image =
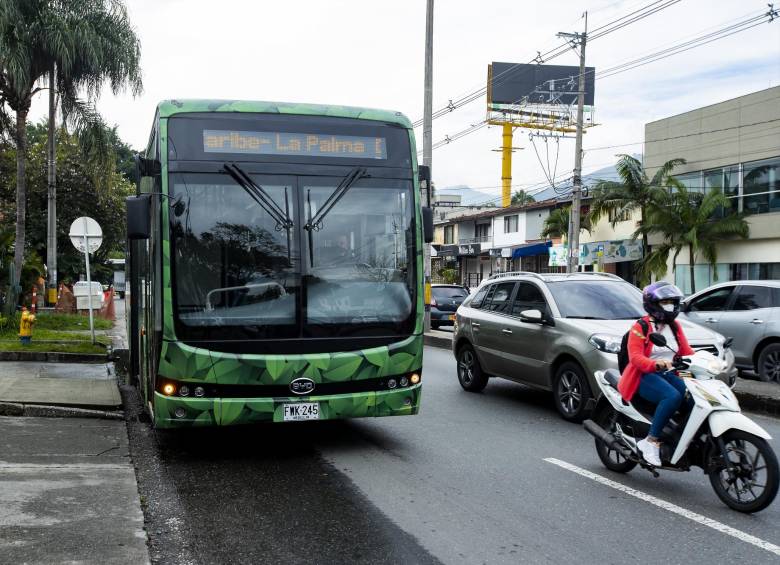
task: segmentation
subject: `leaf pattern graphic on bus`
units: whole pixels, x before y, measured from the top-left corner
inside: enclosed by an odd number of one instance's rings
[[[220,426],[283,421],[284,403],[301,402],[301,398],[223,399],[186,399],[157,395],[155,407],[155,420],[158,427],[179,427]],[[419,386],[389,391],[336,395],[332,397],[312,397],[305,400],[319,402],[320,420],[331,419],[408,415],[416,414],[419,410],[421,390]],[[175,415],[178,408],[185,411],[183,417]]]
[[[248,384],[269,385],[288,384],[296,378],[305,377],[312,379],[316,383],[327,383],[371,379],[397,375],[422,370],[422,336],[414,336],[399,343],[355,352],[322,353],[293,355],[270,355],[234,354],[205,350],[177,342],[164,342],[158,371],[161,376],[182,381],[195,381],[225,384]]]

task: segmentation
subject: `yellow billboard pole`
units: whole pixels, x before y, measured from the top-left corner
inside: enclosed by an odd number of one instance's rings
[[[505,122],[502,126],[502,207],[508,207],[511,202],[512,161],[512,149],[513,127],[511,123]]]

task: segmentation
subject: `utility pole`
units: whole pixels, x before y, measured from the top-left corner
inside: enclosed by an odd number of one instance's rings
[[[51,303],[56,301],[57,273],[56,192],[56,158],[55,129],[56,107],[55,84],[55,68],[53,64],[49,74],[49,111],[47,157],[48,163],[47,181],[48,187],[47,210],[47,258],[46,263],[48,271],[47,290],[45,294],[45,302]]]
[[[569,253],[567,264],[567,273],[577,272],[579,259],[579,241],[581,206],[582,180],[581,176],[582,170],[582,144],[585,89],[585,54],[587,35],[587,12],[584,13],[585,29],[583,33],[559,33],[558,36],[570,38],[573,44],[579,43],[580,55],[577,113],[575,152],[575,163],[573,173],[572,204],[570,214],[569,231],[568,235]]]
[[[432,106],[433,102],[432,91],[433,43],[433,22],[434,0],[427,0],[426,19],[424,82],[423,140],[423,164],[432,170]],[[431,329],[429,300],[430,296],[431,262],[430,243],[424,243],[425,299],[426,297],[424,324],[424,331],[427,332]],[[426,203],[429,208],[432,204],[432,181],[426,191]]]

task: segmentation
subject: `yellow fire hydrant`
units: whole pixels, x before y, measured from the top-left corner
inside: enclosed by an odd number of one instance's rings
[[[35,315],[29,312],[26,307],[22,307],[22,311],[20,323],[19,336],[22,344],[30,344],[32,336],[32,328],[35,321]]]

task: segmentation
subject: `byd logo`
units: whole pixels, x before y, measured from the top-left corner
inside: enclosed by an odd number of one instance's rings
[[[312,379],[306,378],[297,378],[290,383],[289,387],[292,393],[298,395],[302,395],[309,394],[313,391],[315,387],[315,383]]]

